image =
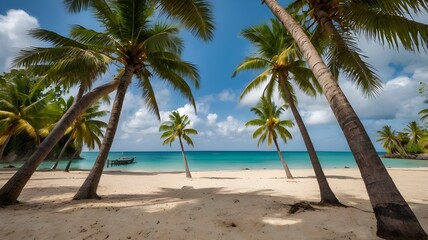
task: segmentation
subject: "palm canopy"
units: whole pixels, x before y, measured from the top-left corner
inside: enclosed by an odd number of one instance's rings
[[[365,62],[365,58],[356,41],[356,35],[362,34],[371,39],[383,45],[387,43],[390,47],[398,49],[401,43],[405,49],[419,51],[421,46],[427,50],[428,38],[428,25],[414,21],[407,17],[413,14],[420,14],[428,9],[428,4],[422,0],[377,0],[373,1],[359,0],[340,0],[336,1],[326,0],[295,0],[288,5],[288,10],[296,15],[303,15],[303,25],[314,30],[312,38],[315,44],[321,48],[328,64],[333,73],[338,74],[340,70],[346,74],[347,78],[353,81],[366,95],[375,95],[381,88],[381,82],[371,66]]]
[[[147,106],[160,118],[158,107],[150,78],[157,77],[176,89],[195,106],[195,102],[188,81],[196,87],[199,87],[199,76],[196,66],[180,59],[183,43],[178,34],[178,28],[166,23],[153,23],[152,18],[166,10],[170,16],[179,20],[192,29],[206,39],[210,39],[214,28],[212,23],[211,8],[209,4],[202,0],[182,1],[147,1],[125,0],[84,0],[64,1],[70,9],[76,11],[89,8],[104,28],[102,33],[76,25],[71,28],[71,37],[69,38],[44,30],[33,31],[33,35],[40,39],[49,41],[53,44],[54,48],[33,48],[22,51],[16,60],[17,66],[35,66],[37,72],[47,72],[49,76],[58,77],[65,69],[69,76],[73,76],[73,72],[78,70],[80,66],[86,66],[84,72],[88,72],[87,78],[91,79],[105,72],[109,64],[114,64],[121,69],[128,67],[132,67],[133,74],[137,76]],[[174,7],[178,2],[191,5],[187,12],[181,15],[175,12]],[[200,14],[193,14],[196,10]],[[159,10],[158,6],[162,6]]]
[[[276,87],[284,97],[284,88],[278,87],[279,79],[283,78],[288,87],[287,88],[293,92],[291,80],[305,93],[313,96],[322,90],[317,81],[315,81],[312,71],[308,69],[306,63],[300,59],[301,55],[293,40],[279,21],[275,19],[270,19],[271,25],[265,24],[245,29],[240,33],[256,47],[257,52],[254,56],[246,58],[234,71],[233,76],[242,71],[247,70],[258,70],[263,71],[259,75],[250,82],[243,91],[240,97],[241,99],[253,90],[268,82],[265,88],[265,93],[267,97],[271,96]]]
[[[182,115],[178,111],[172,112],[169,116],[169,121],[166,121],[160,125],[159,131],[162,132],[161,139],[164,139],[163,145],[170,144],[170,145],[174,142],[176,138],[183,138],[189,145],[194,146],[193,142],[189,135],[198,134],[198,133],[195,129],[189,128],[191,122],[187,115]]]
[[[102,137],[104,136],[103,132],[103,128],[107,128],[107,123],[103,122],[99,118],[107,115],[110,111],[101,111],[99,110],[101,103],[97,102],[86,110],[83,115],[76,119],[73,125],[73,129],[71,133],[74,140],[74,142],[77,146],[81,146],[86,145],[90,150],[96,147],[100,147]]]
[[[383,147],[386,151],[388,154],[395,153],[399,153],[405,156],[405,152],[403,146],[402,146],[399,138],[398,138],[395,130],[392,130],[391,126],[387,125],[384,125],[381,131],[377,131],[378,135],[378,137],[377,142],[381,142],[383,143]]]
[[[412,121],[411,123],[410,121],[404,130],[404,132],[408,134],[409,140],[414,143],[417,144],[424,135],[424,132],[422,127],[418,125],[419,124],[415,121]]]
[[[188,29],[197,36],[205,40],[210,40],[213,38],[214,26],[214,18],[211,11],[212,7],[208,1],[204,0],[182,0],[178,1],[162,0],[133,0],[123,1],[118,2],[135,2],[135,4],[146,4],[151,6],[154,8],[160,8],[160,12],[180,22],[185,25],[187,29]],[[95,6],[98,4],[96,0],[63,0],[70,12],[78,12]],[[103,0],[100,2],[109,2],[113,2],[112,0],[108,1]],[[135,13],[139,13],[136,10]]]
[[[43,93],[43,86],[36,84],[36,79],[28,75],[22,70],[12,70],[11,72],[0,77],[0,146],[11,136],[24,132],[38,143],[41,136],[45,136],[47,126],[57,121],[61,114],[57,109],[57,105],[52,102],[54,96],[54,92]]]
[[[258,146],[264,142],[267,138],[269,147],[279,136],[285,142],[287,142],[287,139],[292,139],[292,135],[287,129],[287,127],[291,127],[294,125],[292,121],[288,120],[280,120],[280,114],[284,111],[284,107],[278,107],[271,101],[267,97],[262,97],[256,106],[250,109],[258,118],[248,121],[244,126],[254,126],[258,127],[253,134],[253,138],[259,138],[258,142]]]

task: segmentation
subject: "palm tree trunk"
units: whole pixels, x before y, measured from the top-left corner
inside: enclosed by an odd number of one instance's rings
[[[361,122],[331,73],[316,50],[300,27],[276,0],[265,0],[265,2],[274,14],[284,25],[293,37],[310,65],[315,76],[322,87],[324,93],[338,121],[359,168],[367,190],[377,221],[377,236],[389,239],[428,239],[428,235],[424,231],[411,209],[398,190],[383,164]]]
[[[284,90],[286,100],[290,108],[298,126],[300,131],[309,155],[311,163],[313,167],[320,191],[321,199],[320,203],[324,204],[335,205],[342,205],[336,197],[330,187],[322,168],[316,152],[308,132],[304,123],[298,111],[291,94],[290,90],[286,84],[284,80],[284,76],[280,74],[279,79],[279,86]]]
[[[286,175],[288,179],[293,179],[293,177],[286,162],[285,161],[284,156],[283,158],[282,152],[281,152],[278,144],[276,138],[273,139],[274,142],[279,156],[283,167],[285,171]]]
[[[76,155],[80,152],[81,152],[82,148],[81,146],[80,148],[78,148],[69,160],[66,167],[64,171],[67,172],[69,172],[70,167],[73,160]]]
[[[60,159],[61,159],[66,149],[71,142],[73,134],[73,133],[74,132],[70,133],[70,137],[67,141],[66,143],[63,147],[55,163],[52,167],[51,169],[54,170],[56,169]],[[74,104],[79,101],[82,97],[85,91],[85,87],[84,89],[83,85],[80,85],[79,90],[77,94],[73,104]]]
[[[56,144],[63,136],[66,130],[73,122],[77,117],[81,115],[83,111],[94,103],[100,98],[110,93],[116,89],[120,82],[115,79],[115,80],[100,86],[94,89],[82,97],[80,101],[72,106],[55,126],[55,127],[45,140],[40,144],[36,150],[24,164],[8,181],[0,190],[0,205],[8,205],[16,203],[19,196],[22,190],[34,172]]]
[[[116,96],[113,105],[109,121],[103,141],[101,147],[94,165],[85,181],[73,198],[73,200],[90,199],[97,199],[101,198],[97,195],[97,188],[99,184],[104,167],[106,161],[115,136],[123,104],[127,89],[132,79],[134,72],[134,66],[126,66],[124,75],[123,75],[117,90]]]
[[[188,165],[184,150],[184,148],[182,142],[181,136],[179,136],[179,141],[182,153],[183,160],[185,168],[186,173],[186,177],[188,178],[192,178]]]
[[[73,139],[73,133],[70,133],[70,136],[65,144],[62,149],[56,160],[55,164],[51,167],[51,170],[56,170],[57,167],[61,158],[62,158],[64,154],[66,149]]]
[[[13,135],[8,135],[8,136],[5,141],[1,146],[0,151],[0,162],[1,162],[3,155],[7,145],[9,142],[12,136]]]

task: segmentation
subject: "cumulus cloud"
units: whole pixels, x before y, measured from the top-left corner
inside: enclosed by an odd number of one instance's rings
[[[234,101],[235,97],[235,94],[229,89],[225,89],[227,90],[224,90],[220,93],[218,95],[219,100],[222,101],[230,102]]]
[[[217,119],[218,115],[214,113],[215,114],[209,113],[206,118],[207,118],[209,126],[210,125],[211,125],[215,124]]]
[[[356,90],[355,86],[350,81],[344,81],[340,84],[343,91],[359,116],[363,120],[378,120],[380,119],[387,120],[404,118],[409,119],[413,118],[417,120],[417,114],[423,106],[423,98],[418,94],[419,82],[426,81],[428,74],[428,67],[416,69],[413,75],[409,77],[403,76],[397,77],[390,80],[383,84],[383,90],[380,95],[373,99],[365,97],[363,94]],[[321,96],[316,99],[306,96],[304,93],[298,92],[299,108],[302,116],[307,124],[312,125],[335,123],[335,118],[324,96]]]
[[[38,20],[34,17],[31,16],[22,10],[16,10],[12,9],[7,11],[6,15],[0,15],[0,72],[7,71],[11,66],[12,60],[18,51],[19,49],[33,45],[37,45],[38,41],[34,39],[28,35],[28,30],[40,27],[39,26]]]

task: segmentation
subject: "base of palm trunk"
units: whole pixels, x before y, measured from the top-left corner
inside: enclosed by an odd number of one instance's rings
[[[318,204],[323,206],[327,206],[342,207],[346,207],[344,208],[349,207],[341,203],[336,199],[337,200],[330,200],[322,199]]]
[[[73,200],[77,200],[92,199],[101,199],[101,198],[94,190],[89,187],[81,187],[74,197],[73,196]]]
[[[408,205],[390,204],[386,206],[380,206],[374,208],[375,215],[377,219],[377,236],[382,238],[389,239],[395,239],[399,240],[403,239],[411,239],[428,240],[428,235],[424,231],[416,217],[411,210]]]
[[[17,200],[5,197],[0,197],[0,207],[8,206],[10,205],[17,204],[21,203]]]

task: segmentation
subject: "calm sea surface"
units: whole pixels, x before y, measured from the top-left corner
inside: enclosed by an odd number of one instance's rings
[[[247,168],[252,169],[278,169],[282,168],[277,152],[273,151],[190,151],[186,153],[190,170],[238,170]],[[136,162],[132,164],[105,168],[105,170],[147,171],[180,171],[184,170],[181,152],[111,152],[108,159],[115,159],[122,156],[136,156]],[[332,168],[357,167],[351,152],[317,152],[323,168]],[[284,152],[284,156],[291,169],[304,169],[311,168],[309,157],[307,152]],[[428,167],[428,161],[418,160],[390,159],[382,159],[386,167],[401,168]],[[79,160],[74,160],[70,169],[77,170],[86,170],[91,169],[98,152],[84,152],[80,155],[85,159]],[[39,169],[45,169],[49,168],[53,165],[53,161],[45,161],[39,167]],[[62,160],[59,165],[59,169],[64,169],[68,160]],[[11,165],[18,167],[23,163],[12,163]],[[9,165],[2,162],[1,167]]]

